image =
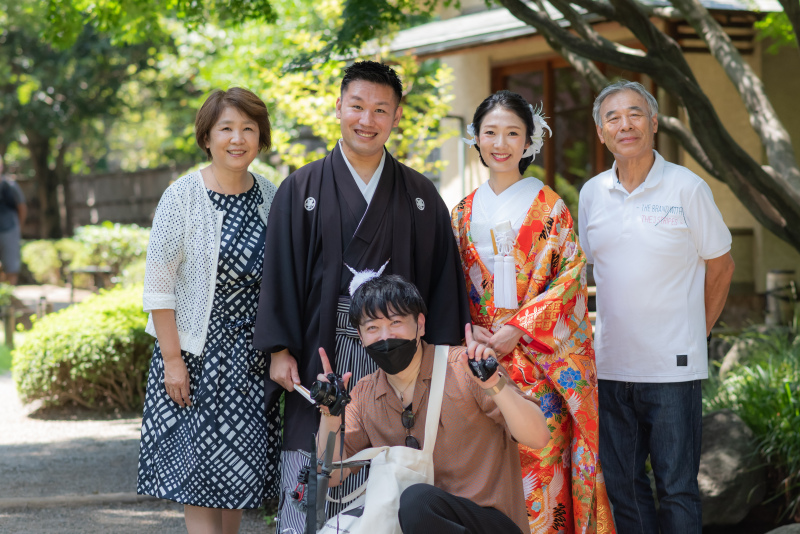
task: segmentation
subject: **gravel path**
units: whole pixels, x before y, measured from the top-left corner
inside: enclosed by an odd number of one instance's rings
[[[162,534],[186,534],[181,505],[170,501],[154,500],[143,503],[40,509],[16,509],[0,510],[0,531],[4,534],[110,534],[143,534],[147,533]],[[274,532],[273,528],[266,527],[260,510],[245,511],[239,534],[268,534]]]
[[[181,505],[167,501],[151,500],[142,502],[60,506],[40,507],[53,497],[88,496],[106,494],[134,494],[136,490],[136,477],[141,416],[137,415],[117,416],[100,416],[80,410],[43,411],[35,404],[23,406],[17,396],[10,373],[1,373],[0,378],[0,533],[135,533],[156,532],[166,534],[185,532]],[[246,511],[240,532],[244,534],[273,532],[262,519],[263,511]],[[24,502],[26,507],[9,508],[12,503]]]

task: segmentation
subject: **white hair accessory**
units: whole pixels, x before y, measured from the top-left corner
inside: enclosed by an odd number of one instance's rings
[[[546,129],[552,138],[552,132],[549,126],[548,126],[542,113],[542,106],[540,103],[538,110],[529,104],[529,107],[531,112],[534,125],[534,130],[533,135],[530,135],[531,143],[522,155],[523,158],[534,157],[539,153],[543,144],[543,140],[544,130]]]
[[[381,275],[389,261],[388,259],[377,272],[369,269],[362,271],[357,271],[355,270],[345,263],[345,265],[353,274],[353,278],[348,288],[350,296],[352,297],[357,289],[364,283]]]
[[[472,137],[470,138],[472,139],[462,138],[462,141],[466,143],[467,145],[472,146],[476,145],[477,141],[475,138],[475,134],[474,125],[475,124],[471,123],[467,126],[467,134]]]

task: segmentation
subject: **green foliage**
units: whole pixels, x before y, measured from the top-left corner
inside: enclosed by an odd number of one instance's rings
[[[410,25],[419,24],[429,20],[437,6],[446,7],[459,4],[458,0],[345,0],[342,16],[343,23],[339,27],[336,37],[330,49],[342,54],[359,49],[363,43],[386,36],[392,32]]]
[[[288,2],[284,0],[273,3],[283,24],[268,28],[250,23],[244,24],[236,33],[209,27],[194,42],[194,48],[202,50],[203,54],[190,51],[189,38],[178,38],[182,53],[189,57],[202,56],[207,60],[195,81],[206,89],[236,85],[247,87],[265,100],[273,118],[273,145],[283,162],[295,168],[321,157],[332,148],[341,135],[335,112],[342,72],[347,63],[338,59],[320,60],[302,69],[295,69],[297,56],[319,57],[332,41],[333,31],[341,16],[341,0],[333,0]],[[441,121],[450,111],[449,85],[452,81],[452,72],[435,60],[418,64],[412,56],[378,58],[384,62],[393,63],[404,81],[403,117],[386,146],[401,161],[423,173],[434,173],[442,167],[442,161],[428,161],[429,154],[455,132],[441,130]]]
[[[285,176],[282,176],[275,168],[264,162],[256,158],[250,165],[248,170],[261,175],[274,184],[278,186]],[[209,162],[207,161],[196,165],[186,170],[184,174],[187,174],[198,171],[208,166]]]
[[[135,285],[143,285],[145,272],[146,260],[143,258],[137,260],[123,268],[118,279],[118,283],[125,287],[129,287]]]
[[[202,2],[195,0],[106,0],[99,2],[92,0],[37,0],[37,8],[46,14],[47,25],[44,30],[46,37],[50,42],[62,46],[71,46],[85,26],[89,25],[99,31],[113,33],[115,42],[140,42],[144,40],[165,39],[170,34],[164,28],[165,21],[176,18],[181,20],[189,27],[197,27],[209,20],[225,24],[246,20],[258,20],[264,22],[274,22],[275,17],[269,0],[207,0]]]
[[[11,370],[12,359],[11,352],[8,347],[4,344],[0,344],[0,373],[1,373]]]
[[[62,276],[61,269],[63,261],[60,257],[54,240],[37,240],[33,241],[29,241],[22,246],[21,251],[21,257],[23,262],[39,284],[58,284],[62,283]]]
[[[99,225],[89,225],[77,228],[75,232],[74,240],[84,246],[89,255],[72,259],[71,267],[83,267],[91,265],[110,268],[112,276],[118,275],[123,267],[145,257],[149,239],[150,229],[140,227],[134,224],[126,225],[106,221]]]
[[[752,341],[742,363],[731,371],[722,382],[714,376],[707,382],[704,392],[704,411],[712,411],[728,408],[737,413],[753,432],[758,443],[759,454],[779,473],[781,481],[771,497],[787,503],[786,513],[793,515],[800,511],[800,410],[800,338],[782,331],[768,334],[748,333],[744,336]]]
[[[784,46],[797,47],[797,42],[794,30],[785,12],[781,11],[776,13],[767,13],[763,19],[755,22],[754,26],[759,31],[758,38],[762,40],[767,38],[770,42],[767,49],[769,53],[775,54]]]
[[[0,282],[0,307],[8,306],[12,303],[12,299],[14,288],[14,286],[9,284],[3,283]]]
[[[57,240],[37,240],[27,242],[21,249],[22,259],[38,283],[61,284],[66,280],[67,270],[92,266],[110,268],[112,278],[119,276],[126,267],[144,259],[149,239],[150,230],[136,225],[123,225],[106,221],[99,225],[90,225],[77,228],[74,237]],[[81,285],[77,280],[75,285]]]
[[[147,320],[141,304],[142,286],[104,291],[80,303],[37,320],[13,355],[13,376],[21,399],[25,402],[41,399],[48,406],[77,404],[86,407],[117,407],[127,411],[141,406],[152,348],[153,338],[144,332]]]

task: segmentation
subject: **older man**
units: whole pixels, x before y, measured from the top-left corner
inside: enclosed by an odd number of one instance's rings
[[[580,242],[593,269],[597,287],[598,322],[594,341],[599,381],[600,455],[619,533],[701,533],[702,517],[697,479],[701,439],[701,379],[707,378],[707,338],[725,303],[734,268],[730,253],[731,237],[706,183],[688,169],[665,161],[653,148],[658,125],[656,100],[641,84],[624,80],[605,87],[594,103],[593,113],[599,139],[614,154],[613,168],[591,179],[581,190],[579,213]],[[657,513],[644,465],[649,455],[654,473],[660,507]]]

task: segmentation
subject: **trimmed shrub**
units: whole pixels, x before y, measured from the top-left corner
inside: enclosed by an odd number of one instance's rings
[[[21,258],[38,284],[62,284],[62,272],[61,274],[62,260],[60,257],[56,246],[56,242],[52,240],[34,240],[24,244],[21,249]]]
[[[133,225],[123,225],[106,221],[99,225],[90,225],[77,228],[74,237],[57,240],[37,240],[26,243],[22,248],[22,259],[38,283],[63,284],[66,280],[66,270],[93,266],[110,268],[112,278],[118,277],[126,267],[145,258],[149,237],[150,229]],[[77,273],[74,280],[75,286],[84,286],[91,282],[91,276]]]
[[[769,497],[780,500],[785,506],[785,512],[796,517],[800,512],[800,419],[800,336],[796,337],[784,329],[767,333],[750,332],[743,335],[750,340],[744,359],[727,374],[724,380],[712,375],[704,388],[704,411],[712,411],[728,408],[735,412],[752,430],[757,441],[759,453],[774,471],[780,482]]]
[[[71,262],[70,267],[85,267],[91,265],[110,268],[112,276],[117,277],[125,267],[138,260],[145,257],[149,240],[150,230],[134,224],[126,225],[106,221],[99,225],[92,225],[80,227],[75,230],[74,241],[83,245],[88,252],[86,256],[75,256]]]
[[[21,399],[26,402],[41,399],[47,406],[78,405],[91,408],[100,407],[112,407],[127,410],[138,409],[142,405],[147,374],[153,346],[153,338],[144,332],[148,316],[142,310],[142,285],[103,291],[80,303],[37,320],[13,355],[13,376]]]

